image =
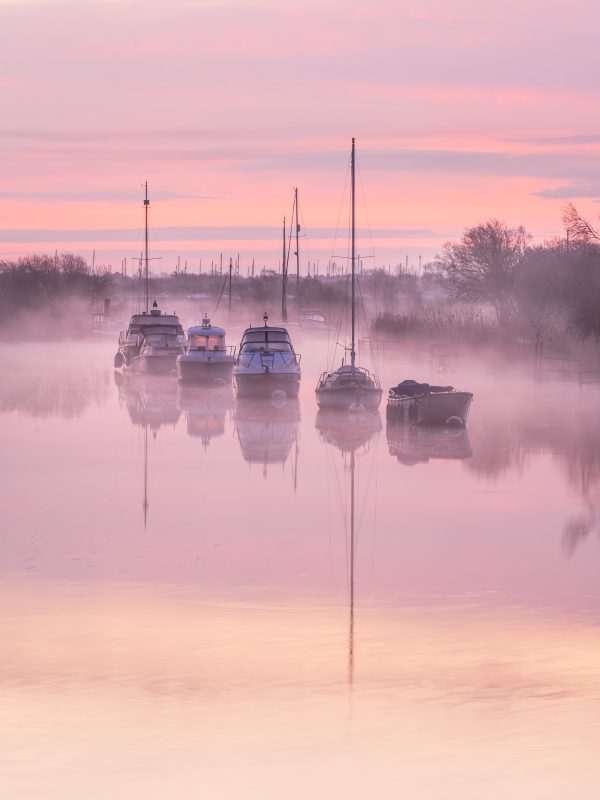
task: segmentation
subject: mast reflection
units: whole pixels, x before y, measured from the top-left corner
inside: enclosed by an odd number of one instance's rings
[[[119,404],[122,409],[126,410],[133,425],[143,428],[143,499],[142,503],[144,528],[147,529],[149,506],[149,491],[148,432],[151,432],[154,441],[160,429],[167,426],[175,427],[181,415],[178,403],[177,384],[169,377],[164,378],[129,372],[122,374],[115,370],[114,379],[119,391]]]
[[[348,604],[349,608],[348,631],[348,682],[351,689],[354,683],[355,651],[355,558],[360,524],[357,525],[356,510],[357,481],[356,474],[356,462],[371,452],[370,443],[383,427],[379,413],[351,414],[334,412],[318,411],[315,425],[323,441],[340,452],[346,481],[349,490],[346,494],[349,508],[344,509],[344,523],[347,543],[348,575]],[[365,497],[368,493],[368,487],[364,487]]]

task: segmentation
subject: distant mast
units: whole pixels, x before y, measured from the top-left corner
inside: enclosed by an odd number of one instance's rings
[[[351,162],[351,295],[352,293],[351,301],[352,310],[351,317],[351,367],[354,372],[356,355],[355,352],[355,137],[352,138]]]
[[[145,185],[145,197],[144,201],[145,215],[145,313],[149,314],[149,265],[148,242],[148,210],[150,203],[148,196],[148,184],[146,180]]]
[[[296,266],[297,288],[298,307],[300,308],[300,273],[299,250],[299,234],[300,230],[298,208],[298,189],[295,187],[294,194],[295,223],[296,243]]]
[[[286,251],[286,219],[284,215],[283,222],[283,242],[282,265],[282,302],[281,307],[282,321],[287,322],[287,274]]]

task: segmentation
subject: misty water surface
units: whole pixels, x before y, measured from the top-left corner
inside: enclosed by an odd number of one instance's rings
[[[469,427],[463,431],[436,431],[386,425],[384,406],[379,416],[360,418],[317,414],[313,388],[325,363],[326,342],[293,334],[304,367],[300,400],[283,404],[236,402],[232,393],[182,388],[174,380],[114,374],[114,341],[1,345],[0,430],[2,617],[0,769],[5,796],[12,798],[198,797],[233,798],[327,797],[596,798],[600,785],[595,755],[600,715],[599,569],[600,565],[600,391],[578,386],[574,373],[534,375],[531,362],[431,348],[379,348],[377,362],[385,389],[407,377],[451,384],[475,392]],[[355,481],[354,616],[350,626],[350,488],[352,467]]]

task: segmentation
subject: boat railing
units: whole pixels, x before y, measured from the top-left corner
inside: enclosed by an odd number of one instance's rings
[[[317,387],[321,387],[333,382],[341,382],[339,377],[334,379],[333,375],[336,375],[336,371],[325,371],[320,375]],[[371,380],[377,389],[381,388],[379,378],[375,375],[370,373],[366,368],[360,367],[355,367],[354,371],[362,376]],[[348,379],[352,379],[352,373],[348,371]]]

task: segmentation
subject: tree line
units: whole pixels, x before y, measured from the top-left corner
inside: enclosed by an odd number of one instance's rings
[[[496,219],[467,229],[459,241],[446,243],[429,268],[451,299],[459,302],[487,306],[493,310],[499,327],[516,329],[533,325],[542,330],[549,326],[559,327],[583,340],[590,339],[600,340],[600,235],[588,220],[582,217],[571,202],[563,208],[564,237],[533,245],[531,236],[522,226],[510,227]]]
[[[399,335],[412,332],[434,335],[451,329],[465,338],[483,338],[495,329],[504,336],[525,337],[550,331],[600,343],[600,232],[569,203],[563,209],[564,236],[536,245],[523,226],[511,227],[496,218],[466,229],[459,240],[447,242],[421,277],[399,270],[393,274],[377,268],[361,275],[361,289],[376,329]],[[33,255],[13,261],[0,261],[0,311],[5,322],[18,317],[22,312],[44,310],[58,318],[77,301],[92,304],[108,296],[117,301],[130,297],[136,278],[127,279],[106,269],[92,270],[83,257],[67,253],[53,256]],[[302,277],[300,283],[301,305],[332,308],[345,303],[347,278]],[[240,303],[276,303],[281,291],[281,276],[271,270],[259,277],[235,277],[232,293]],[[210,296],[229,291],[226,276],[188,276],[152,278],[152,291],[158,294],[207,292]],[[291,280],[289,289],[295,293],[295,281]]]

